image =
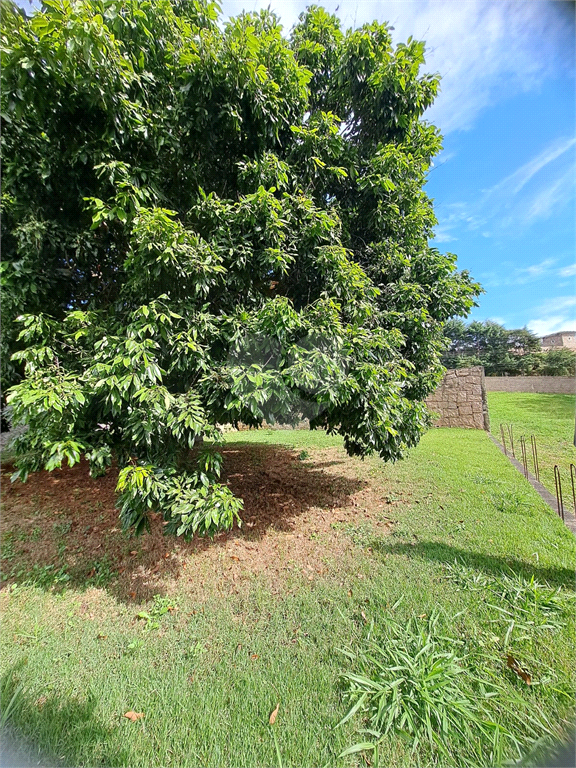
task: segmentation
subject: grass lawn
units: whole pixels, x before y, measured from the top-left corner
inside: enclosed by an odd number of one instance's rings
[[[571,729],[575,696],[574,537],[482,432],[444,429],[430,431],[404,461],[392,465],[347,458],[339,440],[318,432],[270,431],[229,433],[225,450],[227,483],[245,499],[244,526],[211,541],[185,543],[163,537],[161,520],[154,518],[151,533],[134,540],[118,530],[113,501],[114,477],[90,481],[84,466],[31,477],[28,483],[3,490],[1,666],[3,717],[51,758],[73,766],[228,766],[493,765],[544,749],[548,740]],[[340,755],[355,744],[377,739],[363,730],[383,734],[377,749]],[[399,679],[406,699],[395,698]],[[355,714],[336,726],[359,701]],[[268,719],[279,704],[275,723]]]
[[[534,473],[530,443],[530,435],[536,435],[541,482],[554,494],[555,488],[553,467],[557,463],[562,473],[564,507],[571,508],[571,498],[569,464],[576,463],[576,450],[574,446],[575,412],[576,397],[572,395],[551,394],[489,392],[487,396],[492,434],[500,441],[500,424],[512,424],[516,457],[521,461],[520,443],[519,439],[522,434],[526,437],[527,443],[529,470]],[[505,432],[507,441],[509,435]]]

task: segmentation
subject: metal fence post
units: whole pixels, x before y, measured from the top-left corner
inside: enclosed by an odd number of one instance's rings
[[[526,446],[525,436],[521,434],[520,438],[520,442],[522,461],[523,466],[526,479],[528,479],[528,466]]]
[[[500,424],[500,430],[502,443],[504,450],[506,456],[508,456],[508,452],[506,444],[505,433],[503,424]]]
[[[558,513],[561,517],[564,522],[564,513],[561,482],[560,471],[558,465],[554,465],[554,473],[556,494],[558,510]]]
[[[509,423],[508,427],[508,431],[511,448],[512,454],[513,457],[516,458],[515,453],[514,445],[513,430],[513,425]]]
[[[538,456],[536,440],[535,435],[531,435],[532,456],[534,465],[535,474],[536,480],[540,481]]]
[[[574,512],[576,516],[576,467],[572,462],[569,466],[570,468],[571,484],[573,500]]]

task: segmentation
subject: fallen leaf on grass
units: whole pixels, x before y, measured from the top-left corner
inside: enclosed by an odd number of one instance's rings
[[[509,653],[507,656],[507,666],[528,685],[531,685],[532,681],[531,674],[526,670],[522,668],[517,660]]]
[[[102,640],[107,639],[108,635],[99,633],[97,636],[98,641],[99,640]]]
[[[259,658],[259,655],[257,654],[252,654],[251,657],[251,659],[255,660]]]
[[[138,713],[134,711],[128,711],[122,716],[134,722],[144,717],[144,713]]]
[[[48,699],[45,695],[41,695],[34,703],[35,705],[38,709],[42,709]]]
[[[272,712],[269,717],[269,722],[271,726],[275,723],[279,710],[279,705],[278,703],[276,707]]]

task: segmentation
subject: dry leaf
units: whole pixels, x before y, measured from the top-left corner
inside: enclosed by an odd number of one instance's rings
[[[364,611],[361,611],[361,615],[365,623],[369,622],[368,621],[366,615]]]
[[[137,598],[136,597],[136,593],[137,592],[133,591],[129,593],[129,596],[133,599]]]
[[[251,659],[255,660],[259,658],[259,655],[257,654],[252,654],[251,657]]]
[[[137,555],[137,551],[135,550],[129,552],[130,555],[133,556]]]
[[[270,725],[272,725],[275,723],[279,710],[279,705],[278,703],[276,707],[270,715],[269,720]]]
[[[48,699],[45,695],[41,695],[34,703],[35,705],[38,709],[42,709]]]
[[[507,656],[507,666],[517,675],[528,685],[531,685],[532,681],[531,674],[526,670],[522,668],[517,660],[509,653]]]
[[[144,713],[138,713],[134,711],[128,711],[122,716],[134,722],[144,717]]]
[[[231,559],[236,561],[240,561],[240,558],[238,556],[232,555],[231,554]]]
[[[99,633],[97,636],[98,641],[99,640],[102,640],[107,639],[108,635]]]

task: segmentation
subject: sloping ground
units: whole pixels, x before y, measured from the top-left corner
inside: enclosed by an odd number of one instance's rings
[[[31,478],[25,486],[3,484],[2,565],[5,578],[1,591],[0,698],[12,726],[38,745],[44,761],[77,766],[162,766],[365,765],[370,755],[337,756],[365,737],[360,713],[337,728],[346,711],[341,674],[355,669],[339,649],[364,647],[369,638],[386,637],[389,618],[403,628],[437,614],[437,630],[482,686],[496,685],[497,695],[489,700],[489,718],[511,732],[525,754],[539,737],[547,740],[571,727],[576,687],[574,593],[575,539],[482,431],[433,429],[407,459],[394,465],[348,458],[336,439],[314,432],[249,432],[227,436],[225,480],[244,498],[243,527],[209,541],[184,542],[163,536],[161,520],[154,518],[151,533],[135,539],[120,532],[114,502],[115,473],[92,482],[84,465]],[[380,764],[395,766],[459,765],[461,744],[449,733],[443,736],[449,760],[413,745],[393,732],[381,744]],[[483,755],[476,763],[493,766],[492,742],[477,733],[473,740]],[[503,740],[503,753],[514,761],[520,755],[512,740]],[[268,716],[281,705],[274,727]]]

